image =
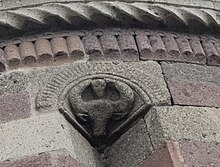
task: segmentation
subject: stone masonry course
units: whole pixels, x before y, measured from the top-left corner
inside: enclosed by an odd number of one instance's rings
[[[24,67],[32,67],[39,66],[56,65],[70,62],[81,61],[113,61],[117,60],[122,61],[144,61],[148,60],[184,62],[190,63],[211,65],[218,66],[220,65],[220,44],[219,39],[212,36],[191,35],[171,32],[153,31],[141,29],[142,30],[122,29],[111,29],[113,30],[99,29],[101,30],[83,31],[68,31],[61,33],[50,33],[34,36],[26,37],[14,40],[4,41],[1,42],[0,57],[0,71],[2,72],[13,69]]]

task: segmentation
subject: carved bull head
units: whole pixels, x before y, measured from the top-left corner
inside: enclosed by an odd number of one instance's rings
[[[69,97],[69,101],[71,109],[76,118],[79,122],[81,124],[88,129],[93,137],[98,140],[104,138],[107,134],[109,130],[108,127],[114,126],[114,122],[119,122],[127,117],[133,106],[134,100],[134,93],[132,89],[127,85],[121,82],[117,81],[112,82],[108,80],[102,79],[90,79],[79,84],[73,88],[70,92]]]

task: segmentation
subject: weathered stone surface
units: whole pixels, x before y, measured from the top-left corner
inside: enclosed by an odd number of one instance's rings
[[[1,9],[0,13],[1,15],[0,20],[2,23],[1,29],[4,30],[1,35],[5,37],[9,34],[15,35],[18,30],[27,31],[37,31],[48,28],[54,28],[56,25],[58,29],[72,26],[77,27],[87,27],[96,24],[106,27],[110,25],[124,25],[135,26],[133,25],[161,28],[161,27],[165,28],[180,29],[186,31],[199,31],[206,32],[212,30],[218,29],[219,23],[218,16],[217,18],[218,12],[219,2],[204,1],[195,0],[184,3],[174,1],[170,2],[164,1],[151,2],[147,1],[118,1],[120,2],[110,1],[103,2],[95,1],[81,1],[69,0],[65,1],[61,0],[57,1],[52,0],[48,0],[44,2],[40,1],[35,1],[29,4],[23,1],[14,1],[5,2],[1,2]],[[168,16],[170,17],[164,17],[164,11]],[[207,7],[203,5],[207,3]],[[193,5],[195,8],[191,9]],[[215,7],[218,10],[214,10]],[[135,2],[137,3],[130,3]]]
[[[105,165],[109,167],[135,167],[147,157],[148,157],[152,150],[153,149],[150,140],[149,135],[147,131],[146,125],[143,119],[142,119],[124,134],[111,146],[108,147],[104,152],[105,161]]]
[[[77,63],[60,67],[37,70],[32,71],[30,74],[33,78],[30,83],[31,96],[36,104],[37,111],[59,111],[64,114],[67,119],[94,145],[98,146],[103,145],[107,145],[116,140],[121,133],[127,130],[127,125],[129,125],[136,121],[147,112],[150,105],[169,105],[170,103],[169,94],[165,84],[160,66],[155,62],[150,61],[148,62],[138,63],[106,62],[97,62]],[[101,90],[105,90],[98,81],[107,84],[106,92]],[[95,91],[97,96],[102,98],[93,97]],[[100,141],[105,144],[97,144]],[[92,84],[93,82],[93,87],[87,87]],[[91,92],[94,88],[98,90]],[[109,127],[104,125],[110,124]],[[104,110],[106,113],[102,114]],[[108,103],[106,108],[106,102]],[[119,92],[120,96],[117,95]]]
[[[129,33],[123,33],[119,36],[118,41],[121,51],[122,55],[122,60],[127,61],[138,61],[139,59],[138,50],[136,45],[135,40],[133,35]]]
[[[79,36],[75,35],[72,35],[68,37],[67,38],[66,40],[69,52],[71,58],[75,60],[82,59],[85,54],[84,48],[81,40]]]
[[[4,56],[4,52],[1,48],[0,51],[0,73],[6,70],[6,62]]]
[[[42,153],[44,154],[34,155],[36,156],[30,156],[17,160],[9,160],[1,162],[0,163],[0,167],[20,167],[18,166],[27,167],[34,167],[38,166],[45,167],[52,167],[53,165],[50,155],[46,153]]]
[[[220,72],[218,67],[212,67],[196,65],[189,64],[175,63],[167,63],[163,62],[162,64],[162,68],[170,90],[174,104],[184,105],[203,106],[220,107],[219,103],[220,97]]]
[[[25,92],[23,93],[13,94],[0,96],[0,122],[5,122],[18,119],[26,118],[30,116],[30,101],[29,96],[27,92]]]
[[[109,80],[105,79],[90,79],[83,81],[71,89],[69,95],[69,99],[66,99],[70,106],[71,113],[75,116],[76,120],[83,126],[85,126],[85,128],[92,137],[94,142],[96,146],[99,146],[105,144],[105,139],[109,134],[113,134],[115,129],[117,129],[117,137],[119,132],[119,125],[124,122],[131,117],[133,113],[138,112],[137,109],[133,110],[134,106],[138,106],[137,108],[145,103],[149,106],[148,102],[142,101],[142,104],[135,102],[139,98],[137,94],[126,84],[122,82],[113,80]],[[139,112],[146,112],[147,107]]]
[[[148,95],[152,103],[152,104],[159,105],[170,104],[170,97],[163,78],[162,71],[158,63],[151,61],[146,62],[132,62],[128,63],[116,62],[98,62],[76,63],[72,64],[61,67],[53,67],[46,69],[36,70],[32,71],[30,75],[33,77],[30,87],[32,91],[33,95],[41,89],[36,101],[37,108],[42,108],[51,106],[56,108],[57,106],[53,104],[58,104],[58,97],[61,96],[61,92],[65,89],[71,86],[71,84],[81,82],[79,78],[84,77],[84,79],[89,79],[95,77],[101,78],[106,77],[114,78],[116,80],[127,82],[132,82],[141,87],[141,92]]]
[[[173,99],[174,104],[184,105],[201,106],[220,107],[220,86],[213,83],[207,82],[195,82],[187,80],[176,80],[172,79],[168,81],[169,88]]]
[[[178,143],[167,142],[167,143],[153,151],[151,155],[145,160],[141,163],[140,167],[178,167],[182,166],[182,161],[181,157]]]
[[[28,85],[28,78],[25,72],[17,71],[12,72],[7,74],[2,74],[4,75],[0,76],[0,95],[11,93],[18,93],[22,91],[26,90],[26,89]]]
[[[10,44],[12,45],[8,45],[5,49],[4,51],[5,53],[5,58],[7,63],[8,61],[8,65],[13,68],[19,66],[19,65],[21,61],[20,52],[19,54],[19,49],[16,45]]]
[[[102,45],[103,52],[106,57],[107,60],[119,60],[121,59],[120,54],[120,50],[117,39],[114,35],[109,34],[105,34],[100,37],[100,41]]]
[[[49,41],[49,40],[39,37],[35,42],[36,52],[38,59],[39,62],[47,61],[51,61],[53,56],[53,54],[51,44]]]
[[[220,166],[220,154],[219,152],[220,148],[220,144],[216,142],[209,143],[207,142],[192,142],[183,141],[179,142],[179,147],[181,151],[182,156],[184,160],[184,162],[187,166],[202,167],[202,166],[207,167],[205,166],[215,167]]]
[[[145,119],[149,133],[151,137],[152,144],[156,147],[160,146],[162,144],[167,140],[176,141],[183,139],[191,140],[196,141],[216,142],[220,142],[220,127],[219,123],[220,115],[219,109],[203,107],[194,107],[186,106],[188,107],[175,106],[170,107],[155,107],[150,110],[146,116]]]
[[[169,32],[169,33],[165,32],[161,32],[153,31],[153,32],[141,30],[135,30],[136,35],[136,39],[140,54],[140,59],[143,60],[158,60],[182,62],[187,62],[201,64],[205,64],[206,62],[206,55],[201,44],[201,40],[199,36],[187,36],[183,34],[177,34]],[[214,42],[217,43],[219,42]]]
[[[46,152],[54,150],[59,150],[61,149],[69,151],[71,156],[81,162],[88,166],[99,166],[100,164],[97,159],[95,151],[90,145],[75,129],[70,126],[61,114],[57,113],[50,113],[25,119],[11,122],[0,125],[0,159],[3,161],[13,158],[18,158],[43,152]]]
[[[61,37],[56,37],[52,39],[51,42],[52,50],[54,54],[54,58],[57,59],[64,59],[68,58],[68,51],[67,44],[65,39]]]
[[[19,46],[19,47],[21,58],[24,64],[30,64],[28,65],[35,63],[37,58],[35,47],[35,46],[32,42],[28,41],[29,42],[26,41],[22,42]]]
[[[98,39],[95,35],[90,35],[86,36],[82,39],[85,49],[86,54],[90,55],[89,56],[89,60],[103,60],[103,56],[102,49],[100,43]]]
[[[179,79],[195,81],[208,82],[210,82],[220,85],[220,72],[219,67],[209,66],[198,65],[194,64],[180,63],[170,63],[162,62],[162,66],[163,72],[164,73],[167,80],[172,79],[174,79],[179,80]]]
[[[46,152],[35,155],[26,156],[16,160],[12,159],[1,162],[0,163],[0,167],[62,167],[84,167],[86,166],[81,163],[79,163],[76,159],[72,158],[68,152],[66,151],[58,150],[56,151]]]

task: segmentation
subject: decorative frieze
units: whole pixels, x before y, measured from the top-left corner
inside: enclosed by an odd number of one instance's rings
[[[75,27],[81,27],[87,25],[107,25],[105,26],[118,24],[123,25],[139,25],[159,27],[176,27],[184,29],[189,27],[202,28],[210,28],[214,27],[219,28],[220,22],[218,15],[219,11],[218,5],[215,1],[216,9],[213,4],[208,3],[210,2],[204,1],[199,6],[198,1],[180,3],[174,2],[160,2],[152,1],[154,2],[144,1],[108,1],[110,0],[102,1],[78,1],[70,0],[66,1],[39,2],[35,5],[36,2],[32,5],[25,4],[11,9],[6,7],[0,10],[0,20],[1,24],[0,28],[9,33],[20,31],[25,31],[42,29],[60,26],[68,26],[72,25]],[[205,7],[204,4],[210,5]],[[4,27],[8,27],[8,29],[4,29]],[[6,35],[2,34],[0,35],[4,36]]]
[[[188,34],[159,31],[152,31],[144,29],[98,29],[91,31],[71,31],[47,34],[38,35],[27,38],[28,37],[15,40],[3,41],[0,44],[2,49],[0,57],[0,71],[5,71],[6,69],[12,69],[26,67],[44,66],[62,64],[68,62],[74,62],[79,60],[90,61],[110,60],[111,61],[117,60],[128,61],[162,60],[169,61],[184,62],[200,64],[216,65],[220,66],[220,43],[219,38],[211,36],[192,35]]]

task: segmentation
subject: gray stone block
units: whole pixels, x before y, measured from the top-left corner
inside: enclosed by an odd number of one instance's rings
[[[169,63],[163,62],[162,64],[162,68],[166,79],[168,84],[173,101],[173,103],[178,105],[197,106],[205,106],[218,107],[220,106],[219,102],[220,98],[220,72],[219,67],[209,66],[204,66],[191,64],[175,63]]]
[[[76,159],[80,162],[88,166],[98,166],[102,165],[98,161],[97,154],[93,147],[91,147],[89,143],[73,128],[69,125],[62,115],[58,113],[50,113],[21,120],[13,121],[0,125],[0,160],[2,161],[13,158],[13,159],[35,154],[45,152],[56,150],[65,150],[70,152],[71,156]]]
[[[141,119],[138,123],[131,128],[124,134],[111,146],[107,148],[104,152],[104,157],[107,157],[104,160],[105,165],[109,167],[135,167],[140,163],[146,158],[147,158],[153,149],[150,140],[146,125],[143,119]]]
[[[182,139],[189,140],[207,142],[220,142],[220,122],[219,124],[220,116],[220,110],[215,108],[201,107],[192,107],[188,106],[184,107],[180,106],[174,106],[170,107],[155,107],[151,109],[145,117],[145,119],[151,140],[154,147],[158,147],[166,141],[169,140],[173,141],[184,140]]]
[[[21,71],[15,71],[8,73],[1,76],[0,77],[0,95],[11,93],[17,93],[26,90],[28,83],[28,79],[25,73],[25,71],[21,72]]]
[[[166,78],[170,80],[170,79],[179,80],[189,80],[194,81],[211,82],[217,84],[215,85],[220,85],[220,72],[219,67],[209,66],[205,66],[192,64],[180,63],[170,63],[162,62],[162,66],[163,72]]]
[[[36,96],[37,107],[50,106],[56,104],[59,96],[66,88],[75,82],[81,82],[81,80],[90,78],[95,77],[116,77],[116,80],[122,79],[126,82],[131,82],[137,85],[142,89],[142,93],[147,94],[151,101],[150,104],[161,105],[170,105],[170,96],[165,83],[160,66],[158,63],[151,61],[145,62],[132,62],[128,63],[116,62],[98,62],[76,63],[58,67],[53,67],[41,69],[35,69],[28,74],[33,78],[30,82],[30,92],[35,101]]]

